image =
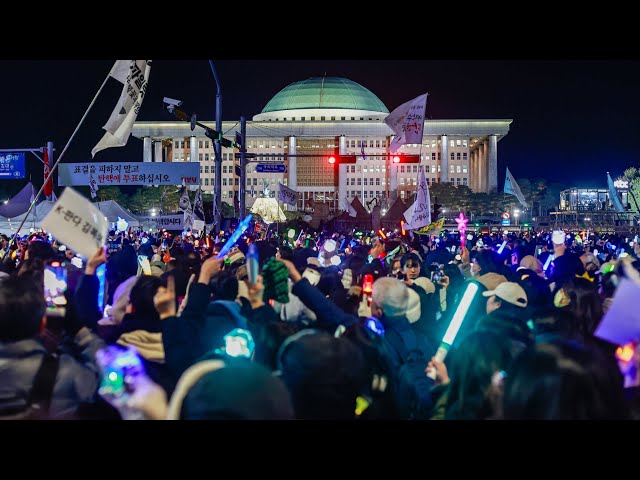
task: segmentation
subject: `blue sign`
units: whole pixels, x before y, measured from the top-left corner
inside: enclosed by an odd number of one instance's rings
[[[25,154],[23,151],[18,153],[0,153],[0,179],[18,179],[25,178]]]
[[[502,221],[502,225],[505,226],[510,226],[510,219],[503,219]]]
[[[89,185],[92,178],[98,186],[121,185],[179,185],[183,184],[190,185],[200,185],[200,162],[133,162],[99,163],[90,162],[86,163],[61,163],[59,167],[58,186]]]
[[[286,165],[282,163],[261,163],[256,166],[256,172],[261,173],[286,173]]]

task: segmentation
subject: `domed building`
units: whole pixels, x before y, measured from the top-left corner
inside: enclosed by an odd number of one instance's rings
[[[390,162],[389,147],[393,132],[383,121],[390,111],[376,95],[365,87],[346,78],[330,77],[314,77],[287,85],[272,98],[247,126],[247,152],[246,207],[250,207],[266,187],[276,193],[279,181],[299,193],[297,209],[311,212],[318,203],[325,203],[331,217],[341,212],[345,199],[350,201],[357,196],[364,206],[370,207],[376,198],[385,206],[391,206],[396,198],[410,199],[417,188],[418,167],[423,165],[428,183],[449,182],[455,185],[467,185],[477,192],[487,192],[497,189],[497,144],[508,132],[512,120],[425,120],[422,144],[403,145],[399,153],[419,155],[420,164],[397,164]],[[192,132],[187,122],[135,122],[132,134],[144,141],[143,161],[168,161],[173,162],[196,161],[200,162],[200,181],[204,191],[213,191],[215,170],[213,144],[199,128]],[[239,164],[238,149],[222,147],[222,200],[232,205],[240,190],[239,180],[234,167]],[[328,157],[338,155],[353,155],[356,163],[346,164],[329,164]],[[222,122],[222,131],[232,130],[238,120]],[[215,122],[202,122],[214,128]],[[284,168],[285,172],[267,173]]]

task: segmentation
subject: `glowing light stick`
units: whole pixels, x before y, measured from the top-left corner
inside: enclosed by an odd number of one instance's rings
[[[443,362],[458,332],[467,313],[473,299],[478,290],[478,286],[474,283],[470,283],[467,288],[445,333],[438,349],[435,355],[435,359],[440,362]],[[429,372],[428,376],[435,380],[435,370]]]
[[[235,244],[247,229],[252,218],[252,214],[248,214],[242,222],[238,226],[236,230],[227,241],[224,245],[221,250],[215,258],[219,259],[223,258]]]
[[[556,257],[553,255],[549,255],[549,256],[546,261],[543,267],[543,270],[546,272],[549,266],[554,259]]]
[[[497,253],[500,255],[503,251],[507,243],[506,239],[501,245],[499,248]]]
[[[465,247],[466,241],[466,235],[467,224],[469,220],[469,219],[465,218],[463,213],[461,212],[458,218],[455,219],[456,223],[457,223],[460,234],[460,237],[461,247]]]
[[[258,276],[259,264],[259,255],[256,247],[253,243],[249,245],[248,251],[246,257],[246,262],[249,282],[251,285],[255,285]]]

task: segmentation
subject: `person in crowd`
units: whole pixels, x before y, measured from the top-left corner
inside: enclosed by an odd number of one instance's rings
[[[553,343],[538,344],[521,354],[514,362],[505,379],[503,406],[504,420],[617,420],[629,418],[629,409],[623,393],[623,378],[614,359],[602,354],[600,350],[588,345],[570,341],[560,341]]]
[[[47,306],[42,294],[43,285],[37,281],[38,275],[27,274],[19,277],[0,279],[0,379],[0,418],[28,418],[28,412],[38,409],[43,418],[74,418],[82,404],[95,402],[100,376],[95,360],[96,351],[107,345],[86,327],[81,316],[69,304],[62,320],[62,326],[73,348],[60,350],[59,355],[50,355],[40,337],[40,332],[52,318],[47,315]],[[102,247],[87,263],[94,270],[105,261]]]

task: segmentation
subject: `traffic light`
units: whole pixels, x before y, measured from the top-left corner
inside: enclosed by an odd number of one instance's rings
[[[396,164],[400,164],[415,163],[415,164],[420,163],[420,156],[416,154],[399,154],[395,155],[392,155],[392,163]]]

